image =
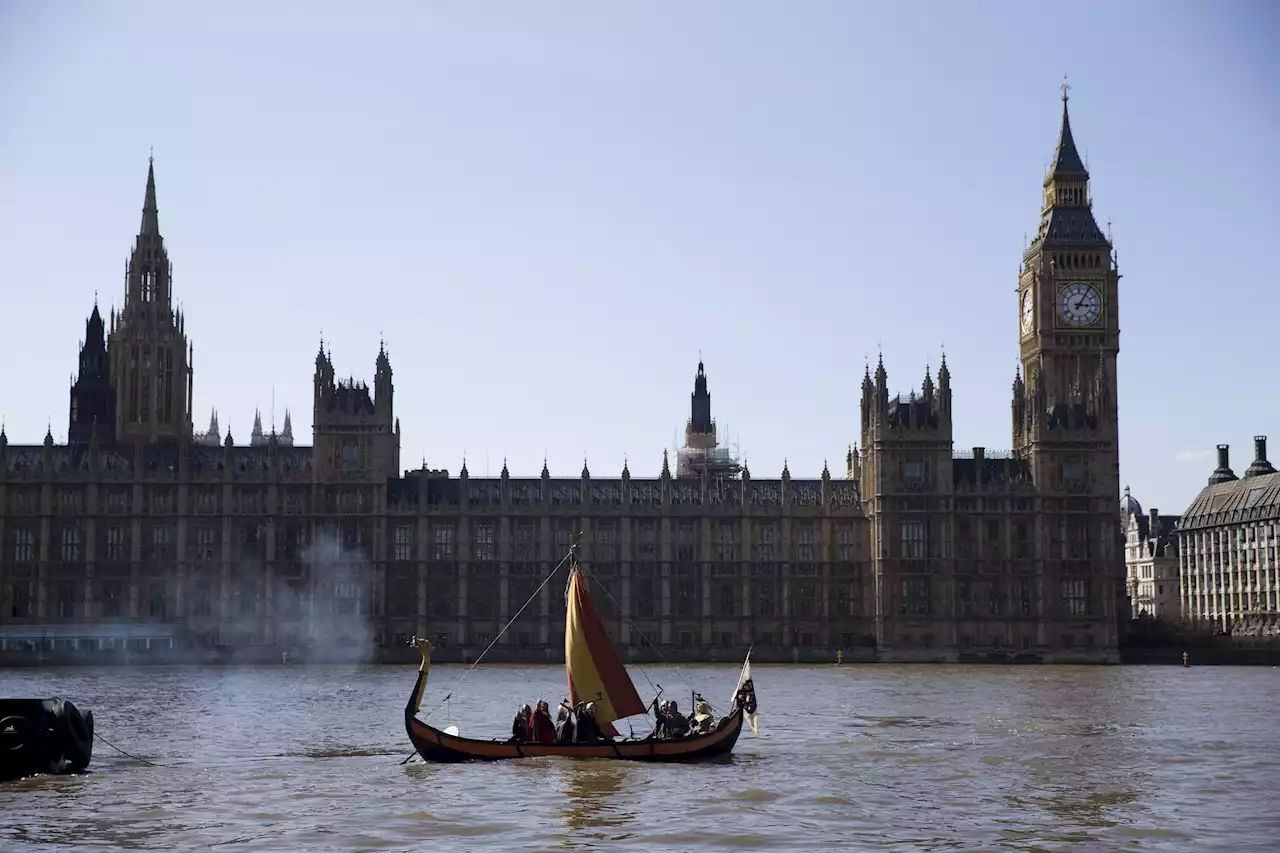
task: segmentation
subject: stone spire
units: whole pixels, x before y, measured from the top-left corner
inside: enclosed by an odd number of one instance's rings
[[[690,427],[693,432],[699,434],[711,433],[712,427],[710,399],[704,365],[700,358],[695,378],[695,387],[691,397],[691,410]]]
[[[143,211],[141,221],[140,234],[147,235],[159,235],[158,214],[154,173],[154,159],[152,155],[149,160]]]
[[[292,446],[294,440],[291,419],[291,412],[286,408],[282,433],[279,438],[279,444],[286,446]]]
[[[1068,107],[1070,85],[1069,87],[1064,74],[1062,89],[1062,115],[1060,133],[1049,174],[1050,178],[1073,177],[1088,177],[1087,169],[1078,152],[1071,130]]]

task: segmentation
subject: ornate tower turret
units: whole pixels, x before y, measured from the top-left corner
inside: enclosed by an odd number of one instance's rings
[[[1038,230],[1023,255],[1017,293],[1020,371],[1013,384],[1013,451],[1024,461],[1039,494],[1047,498],[1047,516],[1037,522],[1043,532],[1034,569],[1046,597],[1040,606],[1046,637],[1087,635],[1108,658],[1118,658],[1118,605],[1124,590],[1124,535],[1114,507],[1120,498],[1116,371],[1119,347],[1118,270],[1109,236],[1100,229],[1092,211],[1091,176],[1077,148],[1069,116],[1069,88],[1064,81],[1059,135],[1053,161],[1042,183],[1042,206]],[[1055,505],[1071,509],[1059,514],[1051,508]]]
[[[1089,173],[1075,144],[1068,108],[1068,88],[1064,82],[1060,132],[1051,167],[1043,180],[1043,203],[1039,229],[1024,255],[1018,291],[1021,371],[1031,384],[1014,381],[1014,450],[1030,461],[1035,482],[1044,485],[1059,483],[1069,492],[1088,488],[1090,483],[1113,492],[1109,505],[1119,497],[1115,370],[1118,347],[1118,276],[1111,244],[1093,217]]]
[[[335,381],[332,360],[322,346],[316,360],[313,430],[316,461],[313,465],[313,475],[318,482],[335,479],[383,482],[399,472],[399,434],[392,404],[391,366],[384,345],[380,349],[375,364],[375,388],[372,396],[367,384],[355,380]]]
[[[388,355],[385,348],[385,342],[380,342],[379,354],[376,360],[375,385],[375,407],[380,414],[389,415],[393,410],[393,393],[392,370]]]
[[[85,340],[80,349],[78,373],[70,392],[70,414],[68,432],[68,442],[75,443],[88,441],[95,435],[102,437],[112,436],[115,428],[115,390],[111,382],[104,322],[95,299],[94,308],[86,324]]]
[[[676,477],[712,476],[735,477],[741,469],[727,448],[721,449],[718,444],[717,426],[711,415],[711,402],[704,365],[700,358],[695,376],[694,389],[691,395],[691,415],[686,425],[684,446],[677,453]]]
[[[167,440],[188,440],[192,433],[190,403],[193,377],[189,359],[188,342],[172,303],[172,269],[158,224],[154,164],[150,160],[140,229],[126,271],[126,298],[109,338],[110,375],[116,390],[116,433],[118,440],[130,442],[153,442]]]

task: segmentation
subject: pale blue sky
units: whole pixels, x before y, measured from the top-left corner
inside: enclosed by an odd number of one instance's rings
[[[121,301],[124,262],[138,227],[149,146],[155,149],[160,216],[195,352],[195,425],[203,429],[215,404],[238,441],[247,440],[254,408],[293,409],[296,432],[309,436],[313,361],[322,329],[339,372],[371,379],[381,331],[392,355],[405,465],[458,468],[465,450],[471,472],[536,475],[546,454],[553,476],[579,473],[585,450],[594,475],[653,475],[687,416],[698,351],[705,356],[715,416],[759,476],[818,475],[825,459],[841,474],[845,445],[857,440],[859,377],[880,344],[893,388],[916,387],[945,344],[955,390],[956,446],[1008,447],[1017,338],[1016,277],[1024,235],[1036,228],[1041,178],[1058,134],[1060,78],[1070,73],[1075,138],[1088,155],[1098,221],[1112,220],[1121,268],[1121,477],[1148,506],[1180,512],[1209,475],[1214,443],[1230,442],[1237,471],[1247,466],[1254,432],[1280,434],[1270,327],[1276,312],[1276,155],[1280,116],[1279,14],[1269,2],[977,3],[517,2],[172,4],[0,2],[1,409],[11,442],[66,436],[68,380],[96,289],[105,308]]]

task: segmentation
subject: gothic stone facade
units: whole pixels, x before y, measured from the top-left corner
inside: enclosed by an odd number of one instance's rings
[[[1117,606],[1124,584],[1118,497],[1115,379],[1119,277],[1109,243],[1093,219],[1086,172],[1072,138],[1065,101],[1054,165],[1045,180],[1041,227],[1024,258],[1015,315],[1023,365],[1013,386],[1011,453],[953,452],[951,375],[945,363],[915,393],[890,399],[883,363],[862,382],[861,451],[849,450],[846,477],[755,479],[749,473],[674,477],[665,463],[657,479],[581,476],[483,479],[428,470],[401,472],[390,359],[379,351],[373,387],[338,380],[324,347],[316,357],[313,447],[289,446],[274,436],[248,446],[202,444],[191,430],[192,347],[172,303],[171,273],[156,214],[154,175],[149,169],[142,227],[126,275],[126,302],[107,333],[95,306],[71,397],[69,445],[10,445],[0,433],[0,654],[96,655],[125,645],[127,655],[174,649],[333,655],[372,649],[391,656],[410,634],[431,636],[447,658],[472,659],[513,619],[494,649],[496,659],[557,660],[563,651],[563,579],[541,586],[578,531],[605,618],[628,656],[735,660],[753,643],[757,659],[846,659],[1108,661],[1117,659]],[[695,385],[693,419],[710,417],[705,375]]]

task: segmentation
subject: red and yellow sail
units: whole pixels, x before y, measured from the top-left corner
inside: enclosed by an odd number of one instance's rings
[[[595,702],[596,719],[603,734],[616,734],[611,725],[614,720],[646,713],[646,707],[640,698],[607,632],[589,593],[587,581],[575,567],[571,571],[567,597],[565,647],[567,676],[571,702],[576,706],[578,702]]]

